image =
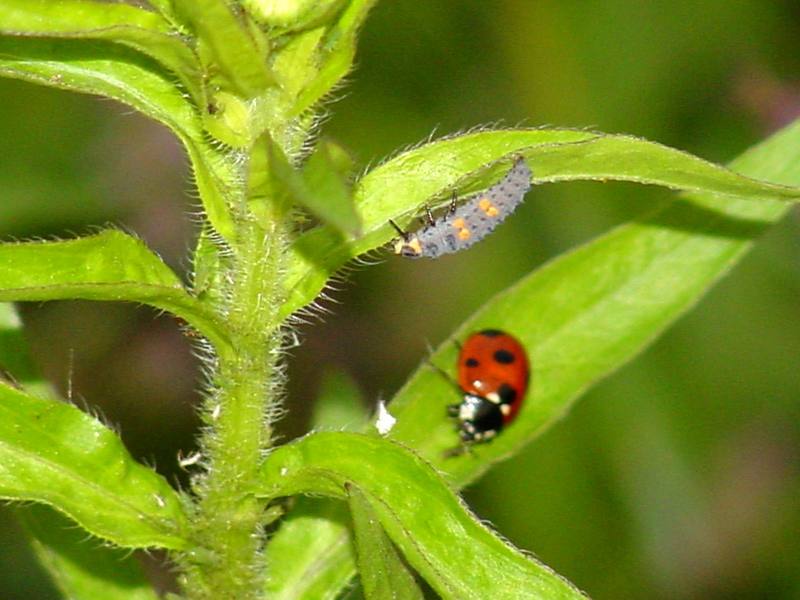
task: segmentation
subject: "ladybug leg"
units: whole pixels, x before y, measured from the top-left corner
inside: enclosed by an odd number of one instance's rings
[[[393,220],[389,219],[389,222],[401,238],[405,241],[409,241],[409,233],[401,229]]]
[[[470,452],[469,447],[464,444],[445,450],[443,453],[443,458],[453,458],[464,454]]]
[[[442,453],[444,458],[452,458],[468,454],[474,458],[475,454],[473,447],[473,444],[468,442],[463,441],[460,445],[454,447],[446,450]]]

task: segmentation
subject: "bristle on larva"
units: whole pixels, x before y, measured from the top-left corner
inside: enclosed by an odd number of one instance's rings
[[[395,253],[410,258],[436,258],[442,255],[456,252],[472,246],[494,230],[496,226],[515,210],[531,187],[532,173],[524,159],[520,156],[505,176],[497,183],[485,191],[472,196],[459,205],[454,201],[444,215],[434,219],[429,216],[429,223],[416,232],[405,232],[391,222],[401,236],[393,242]]]

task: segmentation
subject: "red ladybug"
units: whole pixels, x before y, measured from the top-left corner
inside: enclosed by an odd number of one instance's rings
[[[459,437],[466,443],[487,441],[498,435],[504,426],[512,422],[519,411],[527,389],[529,378],[529,363],[524,347],[513,336],[498,330],[488,329],[472,334],[465,342],[458,356],[458,384],[465,394],[461,403],[448,406],[448,414],[458,421]]]

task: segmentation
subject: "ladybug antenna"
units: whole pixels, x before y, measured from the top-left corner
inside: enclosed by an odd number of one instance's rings
[[[402,239],[407,242],[409,239],[409,233],[403,230],[391,219],[388,220],[391,225]]]

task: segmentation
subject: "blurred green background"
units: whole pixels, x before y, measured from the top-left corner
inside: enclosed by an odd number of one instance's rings
[[[564,419],[517,457],[499,466],[466,493],[470,504],[515,544],[533,553],[596,598],[800,598],[800,234],[796,212],[767,235],[741,265],[642,357],[588,393]],[[575,126],[641,135],[722,163],[800,114],[800,5],[794,1],[736,0],[672,1],[384,0],[367,19],[355,71],[333,100],[321,131],[350,149],[362,169],[432,133],[447,134],[483,124]],[[538,187],[499,232],[468,252],[434,261],[406,261],[387,256],[379,266],[354,270],[323,321],[299,330],[304,345],[292,351],[284,440],[304,431],[323,369],[333,367],[351,374],[370,401],[390,397],[428,352],[486,299],[549,259],[670,197],[668,191],[624,184],[563,184]],[[173,266],[185,273],[195,228],[189,213],[196,209],[182,150],[164,129],[111,102],[0,79],[0,235],[4,240],[82,234],[111,222],[139,234]],[[173,479],[186,481],[176,464],[177,451],[191,452],[197,423],[193,414],[199,370],[173,320],[142,308],[122,305],[65,302],[22,306],[30,343],[49,378],[65,393],[118,426],[131,451]],[[0,599],[54,598],[51,586],[32,561],[8,511],[0,537]]]

